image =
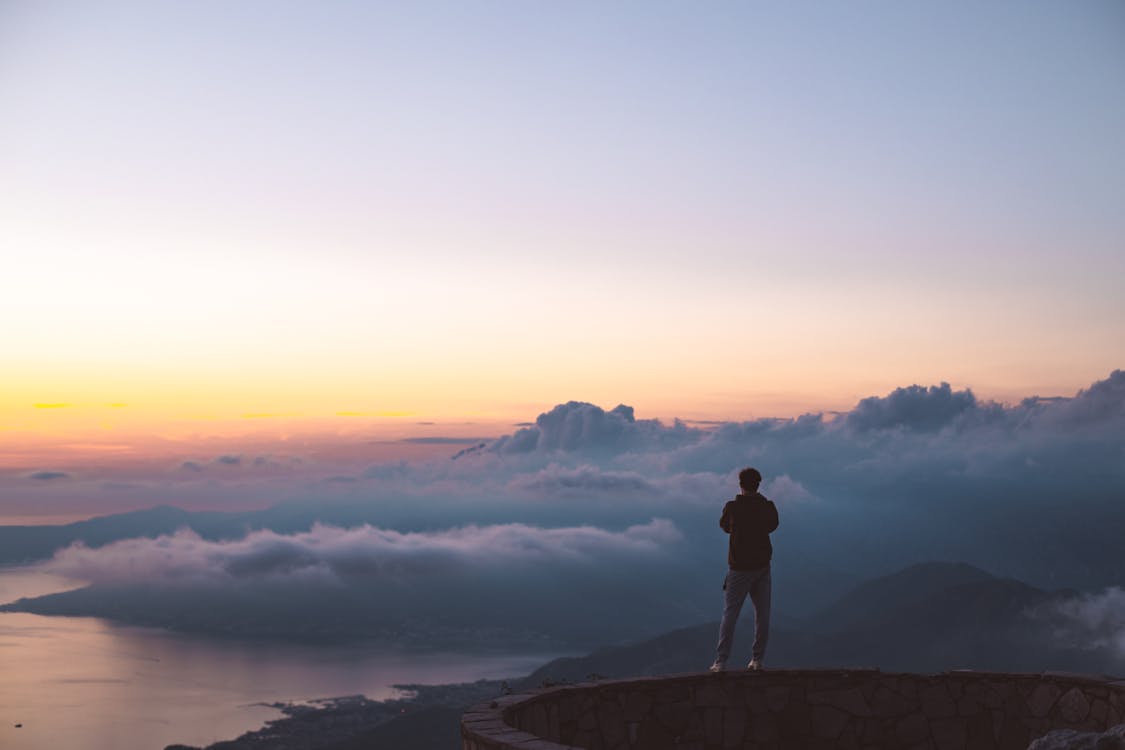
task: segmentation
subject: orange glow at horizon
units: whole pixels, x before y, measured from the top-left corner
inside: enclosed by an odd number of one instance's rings
[[[355,382],[300,391],[293,383],[263,382],[260,388],[248,386],[220,388],[214,383],[197,383],[194,388],[166,381],[146,383],[143,388],[113,388],[115,393],[129,398],[118,402],[93,383],[67,388],[65,383],[50,384],[49,391],[65,391],[68,401],[35,401],[32,386],[10,388],[0,400],[0,447],[32,437],[61,446],[65,443],[115,441],[142,445],[145,437],[172,441],[205,437],[236,440],[239,436],[338,434],[390,431],[407,437],[420,425],[487,424],[498,434],[510,431],[516,423],[530,421],[556,404],[572,399],[589,401],[608,409],[622,402],[634,407],[639,418],[734,421],[764,417],[793,417],[805,413],[842,411],[852,408],[860,398],[884,394],[908,382],[879,382],[856,376],[839,382],[830,390],[816,385],[817,372],[787,382],[776,376],[753,387],[740,386],[732,376],[729,388],[720,390],[713,378],[697,387],[655,378],[649,383],[625,384],[626,378],[607,372],[600,383],[589,377],[569,389],[557,383],[499,381],[491,390],[476,382],[474,391],[456,397],[454,384],[421,380],[421,388],[385,388],[392,395],[378,399],[362,395],[368,389]],[[953,382],[955,388],[971,387],[978,397],[1011,403],[1029,395],[1069,396],[1106,373],[1098,373],[1078,385],[1058,384],[980,388],[971,383]],[[341,403],[379,400],[387,405],[370,408],[341,408]],[[557,391],[556,398],[542,398],[541,391]]]

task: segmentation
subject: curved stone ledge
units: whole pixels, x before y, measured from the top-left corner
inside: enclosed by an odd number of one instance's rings
[[[506,696],[472,709],[462,717],[463,750],[727,750],[735,748],[779,750],[794,748],[857,750],[932,748],[936,750],[1024,750],[1032,740],[1054,729],[1101,731],[1125,721],[1125,682],[1111,678],[1057,673],[1023,674],[956,671],[932,675],[885,673],[875,670],[770,670],[758,673],[693,674],[566,685],[525,694]]]

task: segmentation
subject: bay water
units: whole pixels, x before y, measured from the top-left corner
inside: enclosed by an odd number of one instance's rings
[[[215,638],[144,628],[118,626],[96,618],[45,617],[18,613],[0,613],[0,749],[14,750],[160,750],[172,742],[201,746],[261,727],[266,720],[279,717],[281,712],[258,704],[361,694],[376,700],[397,696],[396,683],[440,684],[512,677],[530,672],[556,654],[524,654],[415,653],[368,645],[295,645],[281,642]],[[77,583],[31,569],[0,569],[0,603],[74,588]]]

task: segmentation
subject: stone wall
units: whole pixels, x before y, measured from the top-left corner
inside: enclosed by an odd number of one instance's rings
[[[527,694],[507,696],[471,709],[462,719],[463,750],[556,750],[572,747],[588,750],[722,750],[738,748],[836,750],[914,749],[957,750],[1024,750],[1032,740],[1053,729],[1103,730],[1125,721],[1125,682],[1104,678],[1054,673],[1018,674],[961,671],[932,675],[882,673],[877,670],[771,670],[755,673],[740,671],[601,682],[558,687]]]

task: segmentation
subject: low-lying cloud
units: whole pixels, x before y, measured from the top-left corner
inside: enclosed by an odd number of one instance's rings
[[[683,537],[673,523],[660,518],[616,532],[590,526],[543,528],[520,524],[463,527],[433,532],[402,532],[365,525],[349,529],[316,524],[309,532],[286,535],[267,530],[255,531],[236,541],[211,541],[186,528],[166,537],[128,539],[94,549],[78,543],[60,551],[44,567],[51,572],[96,585],[120,585],[140,583],[174,583],[217,584],[246,580],[330,580],[341,582],[358,577],[391,577],[402,579],[518,565],[547,568],[564,565],[608,564],[670,555],[669,548]]]
[[[68,472],[53,470],[41,470],[29,474],[28,477],[33,480],[46,481],[56,480],[69,478],[70,474]]]
[[[546,497],[575,496],[587,498],[607,494],[617,495],[626,494],[654,493],[656,489],[653,484],[635,472],[625,472],[605,471],[588,464],[572,467],[568,467],[553,463],[537,472],[518,475],[511,483],[512,489]]]
[[[291,638],[354,637],[424,645],[430,651],[460,644],[542,648],[544,643],[592,645],[698,621],[703,612],[671,593],[685,588],[674,580],[680,567],[682,534],[670,520],[654,519],[618,530],[586,526],[546,527],[515,523],[459,527],[437,531],[405,532],[365,525],[345,528],[316,524],[307,532],[284,534],[260,529],[237,539],[214,541],[188,529],[153,539],[128,539],[98,548],[74,545],[58,552],[45,569],[92,585],[36,601],[28,611],[108,617],[138,624],[252,635],[267,634]]]
[[[1037,619],[1044,620],[1052,626],[1056,640],[1076,649],[1108,649],[1125,660],[1125,590],[1120,587],[1111,587],[1101,592],[1082,594],[1069,599],[1054,601],[1034,614]]]

